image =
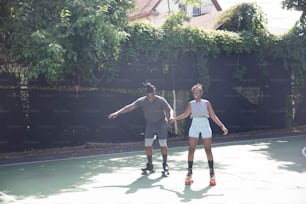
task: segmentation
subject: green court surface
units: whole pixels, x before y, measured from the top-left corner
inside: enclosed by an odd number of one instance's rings
[[[99,204],[103,203],[112,204],[165,204],[188,203],[219,204],[306,204],[306,135],[290,137],[214,144],[213,148],[217,185],[213,187],[208,186],[209,178],[207,161],[202,146],[198,146],[195,157],[193,174],[194,182],[191,186],[184,186],[186,171],[187,146],[169,149],[169,157],[170,175],[166,177],[161,177],[161,158],[159,150],[155,148],[153,160],[157,172],[150,175],[141,175],[140,168],[145,166],[146,158],[143,151],[68,159],[47,161],[0,166],[0,203],[47,204]]]

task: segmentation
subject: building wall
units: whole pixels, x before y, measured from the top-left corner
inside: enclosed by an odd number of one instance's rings
[[[156,13],[153,12],[152,15],[139,19],[133,21],[132,23],[148,23],[157,26],[161,26],[169,16],[172,13],[179,11],[179,4],[174,1],[175,0],[162,0],[158,6],[156,8]],[[200,10],[201,14],[206,14],[210,13],[217,12],[217,8],[216,8],[211,0],[207,0],[203,1],[204,0],[199,0],[201,4],[201,6]],[[194,8],[191,6],[186,6],[186,8],[187,16],[192,17],[193,15]]]

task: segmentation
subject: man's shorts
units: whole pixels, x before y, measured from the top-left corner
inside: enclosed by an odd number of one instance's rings
[[[155,139],[156,138],[145,138],[145,147],[152,147],[153,143]],[[165,139],[159,139],[159,143],[160,147],[167,147],[167,140]]]
[[[203,139],[207,138],[211,138],[212,136],[212,132],[208,118],[193,118],[192,121],[192,123],[189,130],[189,137],[195,138],[199,138],[200,134]]]
[[[167,144],[168,128],[167,123],[157,123],[155,124],[147,124],[146,126],[145,133],[144,138],[145,136],[145,146],[152,146],[153,143],[156,136],[158,138],[160,146],[167,146]]]

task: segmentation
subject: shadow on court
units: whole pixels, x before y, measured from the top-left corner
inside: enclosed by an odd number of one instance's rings
[[[306,145],[306,136],[256,140],[214,144],[213,150],[215,161],[217,182],[217,186],[209,187],[209,171],[203,147],[199,145],[195,155],[193,177],[195,182],[190,186],[184,186],[184,179],[187,172],[186,167],[187,147],[169,148],[169,158],[170,174],[167,178],[161,175],[162,163],[159,148],[154,151],[153,160],[156,172],[149,175],[141,175],[140,168],[145,166],[146,158],[143,151],[68,159],[0,166],[0,203],[37,204],[92,204],[99,203],[122,204],[127,203],[140,204],[187,203],[218,203],[222,204],[243,203],[261,204],[266,203],[293,204],[306,204],[306,158],[302,151]]]
[[[0,190],[12,195],[12,194],[19,198],[24,198],[28,196],[42,198],[59,193],[73,191],[83,191],[82,186],[92,182],[91,178],[95,177],[102,173],[111,175],[116,173],[117,170],[128,166],[142,166],[145,160],[140,152],[137,156],[135,153],[130,156],[120,157],[113,156],[112,158],[108,156],[105,157],[101,156],[74,159],[40,162],[16,165],[4,166],[0,167]]]
[[[162,179],[166,179],[165,177],[159,176],[152,179],[145,175],[142,175],[137,179],[133,182],[127,185],[118,185],[98,186],[94,188],[120,188],[125,189],[125,194],[131,194],[138,193],[140,190],[147,189],[157,188],[164,191],[170,192],[175,194],[180,201],[181,202],[189,202],[193,200],[195,200],[204,199],[205,197],[216,196],[223,196],[223,194],[217,194],[209,193],[209,189],[214,188],[208,185],[202,189],[196,190],[192,190],[191,186],[185,185],[184,190],[182,191],[177,191],[170,189],[166,188],[165,185],[159,184],[158,184]],[[166,203],[166,199],[164,202]]]
[[[135,181],[127,185],[117,185],[99,186],[94,188],[102,188],[100,189],[107,188],[119,188],[126,189],[125,194],[131,194],[136,193],[140,190],[145,189],[149,189],[156,188],[156,187],[161,189],[165,188],[160,184],[156,184],[164,177],[158,177],[153,179],[148,177],[147,175],[140,175]]]
[[[292,171],[301,172],[305,172],[306,160],[304,155],[303,154],[303,148],[305,148],[306,147],[306,138],[304,138],[305,140],[301,140],[300,138],[296,137],[292,138],[281,138],[269,141],[266,142],[267,145],[253,151],[259,152],[268,156],[268,159],[277,161],[284,162],[284,164],[278,168]]]
[[[211,186],[207,186],[202,189],[196,190],[192,190],[191,186],[189,185],[187,185],[183,188],[185,189],[181,192],[177,191],[174,191],[170,189],[166,189],[162,187],[162,189],[167,191],[175,193],[180,200],[180,202],[190,202],[194,200],[201,200],[206,198],[207,197],[219,196],[223,196],[223,194],[217,194],[209,193],[209,191],[212,187]]]

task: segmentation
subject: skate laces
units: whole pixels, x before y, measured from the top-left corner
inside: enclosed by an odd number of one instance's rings
[[[188,168],[188,171],[187,176],[191,176],[192,174],[192,169]]]
[[[168,165],[165,161],[163,164],[164,165],[162,165],[164,170],[168,170]]]
[[[147,163],[146,168],[146,169],[151,170],[153,169],[153,164],[149,163]]]

